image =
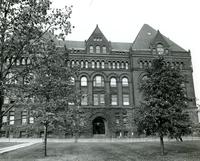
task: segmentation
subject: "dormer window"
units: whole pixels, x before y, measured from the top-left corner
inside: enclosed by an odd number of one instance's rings
[[[93,46],[90,46],[89,51],[90,53],[94,53],[94,51]]]
[[[96,53],[100,53],[100,46],[96,46]]]
[[[164,54],[164,48],[162,44],[157,44],[156,48],[157,52],[157,54],[161,55]]]

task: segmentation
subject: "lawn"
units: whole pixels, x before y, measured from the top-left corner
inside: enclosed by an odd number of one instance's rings
[[[168,142],[165,144],[166,152],[165,156],[160,156],[160,149],[159,142],[135,143],[48,143],[48,157],[44,158],[43,155],[43,144],[35,144],[35,145],[0,155],[0,160],[3,161],[200,161],[200,141],[187,141],[183,142]]]

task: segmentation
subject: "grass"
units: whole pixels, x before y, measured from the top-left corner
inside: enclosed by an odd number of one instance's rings
[[[187,141],[183,142],[166,142],[165,147],[166,152],[165,156],[160,156],[160,147],[159,142],[134,143],[48,143],[48,157],[44,158],[43,153],[43,144],[35,144],[35,145],[7,153],[1,155],[0,158],[1,161],[200,161],[200,141]]]
[[[14,142],[0,142],[0,149],[3,148],[15,145],[20,144],[22,143]]]

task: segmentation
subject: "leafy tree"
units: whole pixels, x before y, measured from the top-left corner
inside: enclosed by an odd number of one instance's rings
[[[67,34],[71,32],[71,25],[68,19],[69,19],[72,11],[70,7],[65,7],[63,10],[59,9],[54,9],[50,8],[51,4],[51,0],[1,0],[0,3],[0,131],[2,126],[2,117],[10,110],[13,106],[8,107],[8,109],[3,112],[4,98],[9,96],[11,100],[16,98],[11,98],[13,91],[16,82],[20,81],[21,77],[28,73],[30,68],[31,60],[30,60],[39,50],[41,53],[41,44],[44,38],[48,38],[50,32],[58,38],[64,38]],[[15,66],[26,61],[28,62],[23,64],[23,68],[18,68]]]
[[[69,111],[68,110],[64,111],[63,109],[67,106],[69,100],[71,100],[75,95],[75,87],[72,82],[72,77],[78,73],[78,68],[68,68],[66,64],[66,60],[67,58],[65,53],[57,47],[55,43],[51,40],[47,42],[49,43],[45,43],[44,54],[37,55],[39,56],[32,61],[35,66],[32,72],[34,76],[34,80],[26,87],[24,89],[24,93],[28,96],[26,97],[35,98],[35,101],[28,104],[35,118],[36,123],[43,125],[44,129],[44,155],[47,156],[47,136],[48,128],[52,126],[53,127],[54,122],[59,119],[58,114],[59,111],[63,111],[66,116]]]
[[[80,132],[86,125],[86,115],[83,108],[81,108],[79,100],[80,100],[81,96],[81,92],[78,91],[70,96],[69,99],[67,99],[71,102],[74,102],[74,105],[72,106],[65,105],[60,105],[60,107],[64,106],[62,107],[64,108],[59,108],[59,111],[55,114],[57,115],[57,119],[54,122],[54,126],[62,131],[66,132],[65,133],[65,137],[70,136],[74,136],[75,140],[76,143],[80,133]],[[69,100],[71,97],[72,99],[73,100]]]
[[[188,106],[188,102],[189,100],[185,94],[184,83],[186,83],[185,79],[183,75],[181,75],[180,68],[176,67],[167,66],[165,62],[163,57],[160,57],[153,60],[152,67],[145,70],[145,75],[142,79],[140,89],[144,97],[144,101],[142,102],[140,107],[135,110],[135,122],[137,126],[139,133],[144,133],[147,135],[152,135],[156,134],[160,137],[161,149],[162,154],[164,154],[164,143],[163,139],[166,135],[170,137],[181,138],[182,135],[190,133],[190,129],[191,123],[189,116],[186,110]]]

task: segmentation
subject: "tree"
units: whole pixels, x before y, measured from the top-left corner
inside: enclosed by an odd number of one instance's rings
[[[70,136],[74,136],[75,140],[76,143],[80,134],[80,131],[82,131],[86,125],[86,115],[83,108],[81,108],[79,99],[80,100],[82,96],[82,95],[80,91],[75,92],[77,93],[72,94],[73,96],[68,97],[73,99],[71,100],[67,99],[71,102],[75,102],[73,106],[68,105],[60,105],[60,107],[64,106],[62,107],[64,108],[59,108],[59,111],[55,114],[57,115],[57,119],[54,122],[54,126],[60,130],[65,132],[65,137]]]
[[[34,76],[34,80],[30,84],[24,88],[24,92],[28,97],[35,98],[35,102],[28,104],[35,118],[36,123],[38,123],[44,127],[44,155],[47,156],[47,136],[48,128],[53,125],[54,121],[59,119],[58,112],[62,110],[66,115],[69,111],[65,111],[63,110],[67,105],[70,98],[75,96],[75,87],[72,82],[72,77],[78,73],[78,68],[68,68],[66,64],[66,60],[67,58],[65,53],[57,47],[53,40],[49,40],[44,47],[44,53],[39,55],[38,57],[33,60],[34,67],[32,72]]]
[[[172,138],[181,138],[182,135],[190,133],[190,129],[191,123],[187,110],[188,104],[189,99],[187,97],[185,93],[184,85],[186,81],[183,75],[182,76],[179,68],[167,66],[165,62],[163,57],[160,57],[153,60],[152,67],[145,70],[145,75],[142,79],[140,89],[144,97],[144,101],[140,104],[142,105],[135,110],[135,121],[139,133],[144,133],[147,135],[151,135],[156,134],[160,137],[161,149],[162,154],[164,154],[164,143],[163,139],[166,135]]]
[[[31,62],[30,58],[34,57],[36,51],[41,51],[41,43],[43,43],[42,39],[44,39],[50,33],[54,35],[58,38],[64,38],[67,34],[71,32],[71,25],[68,19],[69,19],[72,11],[70,7],[65,7],[63,10],[59,9],[50,9],[51,1],[49,0],[1,0],[0,3],[0,132],[2,125],[2,117],[7,113],[3,112],[4,98],[10,96],[9,93],[12,93],[13,88],[15,88],[15,83],[22,78],[20,77],[29,71]],[[23,69],[15,67],[21,63],[23,64]]]

